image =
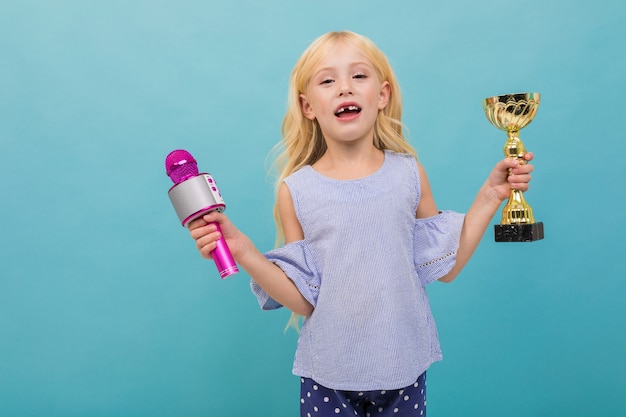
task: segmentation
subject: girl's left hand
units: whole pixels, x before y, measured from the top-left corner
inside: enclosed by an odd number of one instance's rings
[[[523,192],[528,190],[531,177],[530,173],[534,170],[533,165],[528,163],[521,165],[517,159],[507,157],[502,160],[494,167],[487,180],[486,185],[492,189],[499,200],[502,201],[509,197],[510,189],[516,189]],[[525,162],[530,162],[534,157],[533,153],[527,152],[524,156]]]

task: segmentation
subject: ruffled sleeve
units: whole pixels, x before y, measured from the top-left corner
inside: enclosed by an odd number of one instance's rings
[[[420,281],[424,286],[446,275],[452,268],[456,261],[456,255],[459,245],[460,236],[465,215],[452,211],[443,211],[435,216],[416,220],[414,230],[414,262]]]
[[[315,264],[313,255],[309,247],[303,239],[265,253],[264,256],[283,270],[288,277],[293,281],[298,289],[305,299],[315,307],[321,282],[319,271]],[[282,305],[274,300],[253,280],[251,280],[251,288],[257,299],[261,308],[265,310],[270,310],[282,307]]]

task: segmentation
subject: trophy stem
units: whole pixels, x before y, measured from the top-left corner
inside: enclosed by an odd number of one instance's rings
[[[535,221],[531,207],[527,204],[521,191],[514,189],[510,190],[509,198],[502,211],[502,217],[501,224],[511,225],[512,224],[528,224],[535,223]]]
[[[519,130],[515,129],[511,129],[507,131],[508,139],[504,146],[504,156],[517,159],[520,164],[526,164],[527,162],[524,158],[526,151],[524,144],[518,136]]]
[[[511,188],[508,201],[504,207],[502,213],[502,219],[501,224],[524,224],[535,223],[531,207],[525,201],[522,191]],[[507,132],[508,139],[504,147],[504,156],[516,159],[520,165],[528,163],[524,158],[526,152],[525,147],[518,135],[520,129],[510,128]]]

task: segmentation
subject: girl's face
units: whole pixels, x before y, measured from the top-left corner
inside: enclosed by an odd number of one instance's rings
[[[301,108],[305,117],[311,120],[317,119],[326,142],[338,142],[345,143],[364,140],[372,142],[375,122],[379,112],[388,104],[390,89],[388,81],[381,82],[377,75],[371,62],[359,49],[345,42],[341,42],[335,46],[331,53],[318,65],[307,85],[306,93],[300,95]]]

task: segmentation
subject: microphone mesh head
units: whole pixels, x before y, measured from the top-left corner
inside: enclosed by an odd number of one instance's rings
[[[175,185],[191,177],[195,176],[199,173],[196,161],[190,153],[185,150],[174,150],[167,155],[165,162],[166,173]]]

